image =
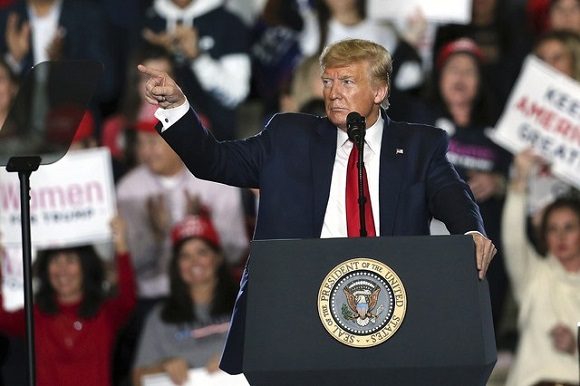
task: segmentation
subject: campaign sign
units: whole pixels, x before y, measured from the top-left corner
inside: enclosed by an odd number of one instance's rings
[[[533,56],[529,56],[526,60],[520,76],[509,99],[503,114],[498,123],[495,130],[489,133],[490,138],[500,145],[515,154],[532,147],[535,152],[551,163],[551,171],[557,177],[580,188],[580,84],[572,79],[560,73]]]
[[[31,242],[36,249],[111,241],[111,230],[109,224],[116,211],[115,193],[111,167],[111,159],[109,151],[104,148],[70,151],[60,161],[53,164],[41,166],[37,171],[32,173],[30,179]],[[18,174],[7,172],[5,168],[0,168],[0,222],[1,242],[6,245],[21,243],[21,219],[20,190]]]

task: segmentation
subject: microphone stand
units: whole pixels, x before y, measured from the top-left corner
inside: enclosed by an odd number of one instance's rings
[[[367,237],[366,221],[365,216],[365,205],[367,201],[364,192],[364,135],[362,136],[357,136],[353,146],[357,146],[358,150],[358,159],[357,163],[358,175],[358,201],[359,207],[360,229],[360,237]]]

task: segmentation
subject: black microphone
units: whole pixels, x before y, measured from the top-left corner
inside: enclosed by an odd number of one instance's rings
[[[364,139],[366,131],[366,122],[364,117],[357,112],[353,111],[348,114],[346,119],[347,129],[347,133],[350,140],[351,140],[360,148],[364,142]]]
[[[348,114],[346,119],[347,127],[347,133],[349,138],[359,150],[357,163],[358,175],[358,199],[359,209],[360,231],[360,237],[366,237],[367,233],[365,217],[365,204],[367,203],[367,199],[365,196],[363,181],[364,159],[364,139],[366,131],[366,123],[365,118],[358,113],[353,111]]]

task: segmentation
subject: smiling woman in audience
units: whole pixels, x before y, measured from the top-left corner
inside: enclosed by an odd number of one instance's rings
[[[220,357],[226,337],[237,289],[228,273],[216,231],[206,215],[187,216],[182,222],[175,225],[172,231],[173,253],[169,268],[170,280],[170,296],[153,310],[147,320],[140,341],[133,373],[134,385],[141,385],[143,375],[165,372],[175,384],[182,384],[188,379],[188,369],[204,367],[210,372],[217,371]]]
[[[102,386],[111,385],[111,371],[112,349],[118,331],[126,320],[135,302],[135,286],[133,272],[126,246],[124,222],[118,217],[112,221],[116,257],[118,289],[112,294],[107,293],[104,286],[105,276],[104,265],[92,245],[49,249],[39,252],[35,264],[35,271],[39,286],[35,296],[34,312],[37,386],[76,386],[80,384],[84,386]],[[19,336],[25,335],[24,309],[9,313],[3,309],[3,300],[0,295],[0,331]]]

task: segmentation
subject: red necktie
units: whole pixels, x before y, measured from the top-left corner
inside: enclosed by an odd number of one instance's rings
[[[346,205],[347,229],[348,237],[360,237],[360,222],[358,198],[358,170],[357,166],[359,154],[358,147],[354,143],[350,154],[347,167],[346,190],[346,197],[345,201]],[[368,237],[374,237],[376,235],[367,178],[366,170],[363,166],[363,180],[364,194],[366,198],[365,209],[365,222]]]

